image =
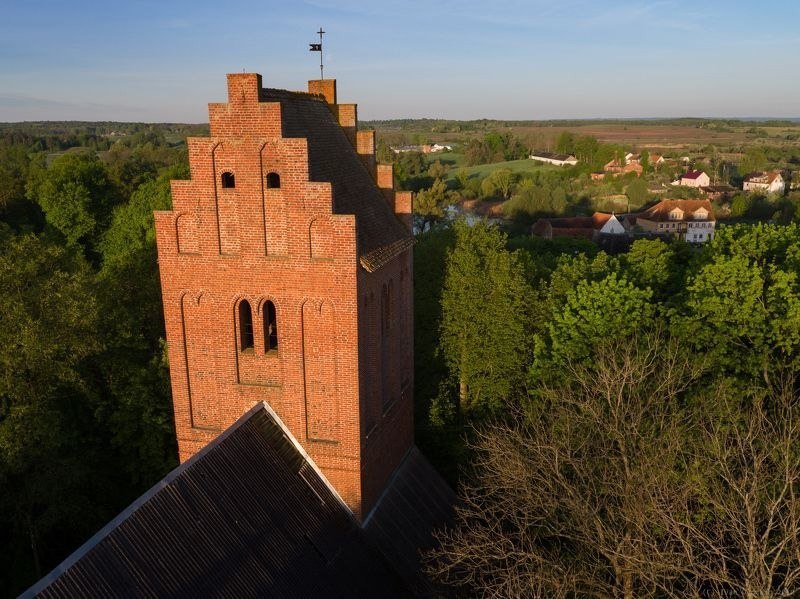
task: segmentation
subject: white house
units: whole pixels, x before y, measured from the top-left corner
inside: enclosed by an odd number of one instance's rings
[[[545,152],[535,152],[530,155],[530,159],[559,166],[570,165],[575,165],[579,162],[574,155],[560,154]]]
[[[710,178],[705,172],[699,171],[688,171],[682,175],[680,179],[671,184],[676,185],[694,187],[706,187],[710,185]]]
[[[668,235],[694,243],[704,243],[714,238],[716,220],[711,207],[710,200],[664,200],[636,216],[636,224],[645,231],[662,235]]]
[[[744,179],[743,186],[743,191],[760,191],[768,193],[773,193],[782,194],[785,189],[785,182],[779,171],[771,171],[769,172],[756,172],[748,174]]]

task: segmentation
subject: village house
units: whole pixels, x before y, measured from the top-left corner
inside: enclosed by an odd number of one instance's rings
[[[604,171],[606,174],[619,175],[623,175],[632,172],[636,173],[638,177],[641,176],[643,172],[643,168],[638,161],[630,161],[630,163],[626,157],[625,164],[621,164],[620,159],[615,159],[609,162],[604,165]]]
[[[434,153],[452,150],[452,146],[435,143],[433,144],[407,145],[399,146],[390,146],[391,150],[396,154],[411,152],[421,152],[425,154]]]
[[[579,162],[574,155],[552,153],[548,152],[535,152],[530,155],[530,159],[537,161],[560,166],[569,165],[574,166]]]
[[[533,226],[531,230],[531,235],[549,239],[556,237],[576,237],[594,240],[603,235],[625,235],[625,228],[614,214],[596,212],[590,217],[572,217],[539,219]]]
[[[785,181],[779,171],[771,171],[767,172],[754,172],[749,174],[743,179],[743,191],[758,191],[768,193],[782,194],[785,189]]]
[[[709,200],[664,200],[636,216],[636,224],[642,231],[654,234],[673,237],[693,243],[704,243],[712,239],[714,235],[716,220]]]
[[[672,185],[679,186],[697,187],[700,188],[710,186],[710,178],[705,172],[692,170],[685,173],[677,180],[672,183]]]
[[[647,162],[652,167],[657,167],[665,162],[663,156],[659,154],[649,154]],[[629,163],[634,162],[641,165],[642,159],[642,154],[629,154],[627,159]]]

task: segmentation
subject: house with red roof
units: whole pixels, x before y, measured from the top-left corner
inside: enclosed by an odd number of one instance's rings
[[[706,187],[710,185],[710,178],[705,172],[701,171],[690,170],[682,175],[681,178],[671,184],[678,186],[699,187]]]
[[[614,214],[595,212],[592,216],[588,217],[547,218],[538,220],[533,226],[531,230],[532,235],[550,239],[557,237],[580,237],[595,240],[602,235],[625,235],[626,231],[621,223]]]
[[[636,216],[636,225],[646,232],[670,236],[693,243],[704,243],[714,238],[716,220],[709,200],[664,200]]]

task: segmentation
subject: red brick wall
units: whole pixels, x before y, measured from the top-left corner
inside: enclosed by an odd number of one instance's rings
[[[359,517],[366,514],[413,441],[411,274],[410,250],[372,274],[359,267],[355,216],[333,213],[330,183],[309,181],[307,140],[281,137],[281,103],[259,101],[261,77],[252,73],[228,75],[229,103],[209,105],[211,137],[188,139],[191,181],[173,181],[173,211],[156,212],[156,227],[177,435],[181,462],[194,454],[258,401],[268,401]],[[238,304],[245,299],[251,305],[253,346],[243,350]],[[275,305],[278,335],[278,350],[268,351],[264,323],[267,300]],[[393,291],[390,333],[381,334],[381,293],[391,283]],[[348,135],[355,141],[355,105],[342,111],[332,108],[335,117],[344,117]],[[280,188],[268,190],[264,181],[270,171],[280,175]],[[235,175],[235,188],[223,188],[220,178],[225,171]],[[318,91],[335,97],[335,83],[326,82]]]

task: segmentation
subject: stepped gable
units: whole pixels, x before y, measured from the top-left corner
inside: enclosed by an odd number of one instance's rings
[[[393,213],[382,193],[354,150],[350,141],[324,100],[316,95],[266,88],[261,90],[260,102],[279,102],[281,106],[282,135],[286,138],[305,138],[308,142],[309,181],[331,182],[333,193],[333,213],[338,214],[353,214],[356,218],[360,264],[370,272],[374,272],[413,245],[413,239]]]
[[[38,583],[26,591],[21,597],[133,596],[395,597],[424,596],[434,590],[415,567],[418,549],[430,543],[430,523],[449,517],[450,491],[416,449],[409,453],[366,531],[359,526],[349,509],[277,416],[266,404],[258,404],[203,450],[168,475]]]

